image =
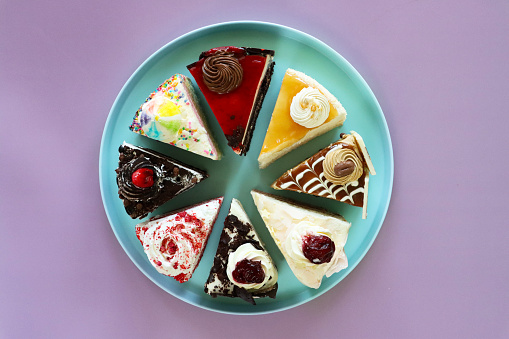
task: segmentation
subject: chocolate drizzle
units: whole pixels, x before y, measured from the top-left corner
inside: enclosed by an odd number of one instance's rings
[[[273,183],[271,187],[275,189],[297,191],[340,201],[354,206],[363,207],[366,181],[369,175],[367,169],[360,163],[361,176],[354,181],[342,185],[336,184],[328,180],[324,174],[324,161],[328,152],[332,149],[341,145],[343,149],[355,150],[355,146],[343,142],[344,139],[330,145],[286,172]]]
[[[120,172],[117,177],[117,182],[120,192],[125,199],[132,201],[145,199],[148,200],[155,198],[159,193],[162,187],[162,179],[164,175],[162,169],[156,166],[149,160],[142,155],[141,156],[130,161],[120,168]],[[147,168],[153,170],[154,176],[154,183],[152,186],[144,188],[134,185],[132,181],[132,176],[135,171],[143,168]]]
[[[119,162],[116,170],[117,176],[118,193],[119,197],[123,202],[124,208],[132,219],[143,218],[167,201],[195,186],[199,182],[208,177],[207,173],[204,171],[185,164],[160,153],[146,148],[138,147],[124,142],[119,148]],[[132,175],[136,170],[141,168],[147,168],[152,170],[154,183],[151,187],[143,188],[135,186],[132,181]]]
[[[219,94],[223,94],[228,93],[236,89],[241,84],[243,77],[243,70],[240,63],[233,53],[229,53],[226,51],[218,51],[213,55],[209,56],[205,60],[202,67],[203,75],[203,80],[208,89]]]

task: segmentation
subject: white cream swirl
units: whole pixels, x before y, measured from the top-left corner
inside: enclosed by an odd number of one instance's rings
[[[307,221],[302,221],[297,225],[290,231],[285,241],[284,245],[287,253],[294,261],[297,264],[306,266],[307,265],[316,265],[304,256],[303,249],[303,241],[305,236],[314,235],[324,235],[332,239],[333,239],[332,232],[325,228],[318,226],[314,225]]]
[[[293,97],[290,109],[290,114],[293,120],[298,124],[307,128],[312,128],[322,125],[327,119],[330,112],[330,104],[326,97],[317,89],[310,87],[308,87],[303,89]]]
[[[159,273],[170,276],[175,276],[181,274],[187,274],[191,273],[194,265],[188,259],[194,257],[195,247],[191,239],[199,240],[189,227],[183,228],[178,232],[174,232],[174,228],[179,226],[172,223],[168,223],[161,225],[157,223],[149,228],[145,233],[143,239],[143,244],[144,250],[150,261]]]
[[[273,286],[277,282],[278,274],[276,269],[271,259],[265,251],[256,249],[251,243],[245,243],[237,248],[235,251],[229,254],[227,269],[227,275],[230,281],[236,285],[250,291],[265,289]],[[265,274],[264,280],[260,283],[251,283],[245,284],[235,281],[233,277],[233,271],[235,270],[237,263],[245,259],[253,261],[260,261],[263,270]]]

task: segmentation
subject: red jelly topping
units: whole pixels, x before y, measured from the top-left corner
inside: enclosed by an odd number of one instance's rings
[[[303,252],[305,257],[310,261],[315,264],[319,264],[326,263],[330,262],[334,254],[335,250],[335,246],[333,241],[328,237],[324,235],[311,235],[304,237],[303,245]]]
[[[154,184],[153,171],[152,169],[145,168],[141,168],[137,170],[132,174],[132,181],[135,186],[142,188],[146,188],[150,187]]]
[[[233,278],[236,282],[244,284],[253,283],[262,283],[265,277],[265,272],[264,272],[260,261],[255,261],[244,259],[236,264],[234,271],[232,273]]]
[[[205,84],[203,80],[203,73],[202,68],[205,58],[201,59],[192,65],[188,66],[189,70],[206,99],[226,136],[231,136],[240,131],[243,133],[247,126],[253,102],[254,102],[258,85],[265,67],[266,57],[258,55],[247,55],[244,50],[230,46],[225,49],[234,53],[243,69],[243,80],[239,87],[229,93],[219,94],[211,91]],[[206,55],[211,55],[223,47],[207,51]],[[233,147],[234,149],[239,147]]]

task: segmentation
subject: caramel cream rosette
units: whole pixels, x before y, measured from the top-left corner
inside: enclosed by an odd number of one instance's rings
[[[330,150],[326,155],[323,164],[323,171],[325,178],[335,184],[344,185],[360,178],[363,172],[363,164],[361,159],[355,151],[349,148],[345,148],[340,145]]]

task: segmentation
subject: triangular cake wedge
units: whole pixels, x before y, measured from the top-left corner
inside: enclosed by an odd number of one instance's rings
[[[133,121],[129,128],[134,132],[197,154],[215,160],[220,159],[221,155],[209,129],[204,115],[199,105],[190,79],[181,74],[175,74],[164,82],[148,97],[135,114]]]
[[[232,297],[238,297],[254,305],[255,298],[266,297],[276,298],[278,273],[277,269],[242,206],[238,199],[233,199],[231,204],[229,213],[225,220],[214,261],[209,277],[205,285],[205,292],[213,297],[221,296]]]
[[[341,215],[329,212],[325,210],[301,204],[294,201],[259,191],[253,189],[251,193],[256,206],[266,226],[285,258],[289,266],[299,281],[310,288],[319,288],[324,276],[328,277],[348,266],[347,257],[344,250],[351,224],[344,219]]]
[[[136,234],[141,243],[149,261],[159,273],[172,277],[180,283],[188,281],[197,267],[200,261],[218,215],[224,198],[220,197],[170,212],[164,215],[152,218],[148,221],[136,225]]]
[[[239,155],[245,155],[249,149],[256,121],[269,86],[274,66],[274,51],[265,49],[226,46],[211,49],[201,53],[198,61],[187,66],[208,103],[224,133],[230,147]]]
[[[340,140],[330,145],[286,172],[272,184],[272,188],[280,190],[289,190],[337,200],[355,206],[363,208],[362,219],[367,218],[367,207],[369,174],[376,175],[375,170],[362,138],[358,133],[351,130],[351,134],[342,133]]]
[[[337,98],[333,95],[323,86],[311,77],[301,72],[291,69],[287,69],[281,87],[259,156],[258,160],[260,168],[264,168],[279,158],[312,139],[329,131],[334,128],[342,125],[346,118],[346,111]]]
[[[208,174],[204,171],[171,158],[165,155],[147,148],[140,147],[124,142],[119,148],[119,162],[116,170],[117,176],[118,193],[123,202],[126,211],[133,219],[142,218],[146,216],[155,209],[176,196],[190,189],[200,182],[208,177]]]

